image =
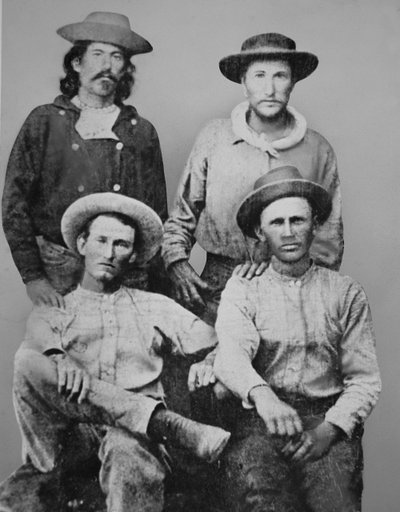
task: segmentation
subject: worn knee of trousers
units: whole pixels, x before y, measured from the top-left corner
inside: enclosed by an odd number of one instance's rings
[[[99,457],[102,463],[100,474],[100,484],[107,497],[108,508],[114,510],[125,510],[124,503],[136,504],[137,508],[131,508],[126,510],[157,510],[159,506],[157,502],[162,505],[164,488],[165,468],[152,451],[148,441],[144,436],[135,437],[121,429],[115,428],[109,428],[108,432],[103,440],[99,452]]]
[[[21,385],[23,386],[29,384],[34,386],[47,380],[52,380],[56,375],[56,366],[49,358],[31,349],[19,349],[15,355],[14,364],[14,390],[17,391]]]
[[[256,512],[288,512],[296,509],[292,507],[292,494],[289,489],[290,475],[290,468],[280,455],[278,449],[281,444],[265,434],[258,435],[255,431],[253,434],[242,439],[235,439],[226,452],[224,457],[223,472],[225,477],[223,488],[226,501],[230,503],[231,509],[243,512],[251,511]]]

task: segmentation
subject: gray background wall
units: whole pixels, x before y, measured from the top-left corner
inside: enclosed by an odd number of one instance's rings
[[[132,27],[151,41],[154,47],[154,53],[137,57],[137,81],[131,102],[135,104],[141,114],[155,124],[161,140],[170,200],[195,137],[201,127],[212,118],[229,116],[231,108],[242,99],[241,88],[223,78],[216,63],[223,56],[238,51],[243,40],[250,35],[268,31],[281,32],[295,39],[299,48],[314,52],[320,57],[320,66],[311,77],[297,85],[292,96],[292,104],[307,116],[309,125],[324,134],[335,148],[339,161],[343,193],[346,249],[342,270],[360,281],[366,289],[372,307],[384,385],[381,401],[367,424],[365,440],[365,477],[364,512],[398,512],[400,453],[398,427],[400,420],[400,394],[398,388],[398,373],[400,350],[397,319],[400,292],[398,257],[400,250],[398,196],[400,189],[399,97],[400,83],[400,2],[396,0],[94,0],[3,0],[1,170],[2,180],[11,146],[24,119],[34,106],[51,101],[57,94],[63,56],[70,46],[54,33],[63,24],[81,20],[92,10],[109,10],[124,13],[130,17]],[[26,317],[31,307],[10,256],[7,244],[0,235],[0,328],[2,349],[0,359],[0,481],[19,465],[20,440],[11,404],[12,357],[22,337]],[[197,252],[196,265],[200,265],[201,257]]]

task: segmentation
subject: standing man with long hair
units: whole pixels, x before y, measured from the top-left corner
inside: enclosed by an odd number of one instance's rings
[[[3,225],[13,258],[33,303],[57,306],[63,305],[63,295],[76,286],[82,271],[81,261],[64,244],[59,227],[61,218],[67,207],[80,197],[96,192],[117,192],[140,200],[153,208],[164,221],[167,214],[166,189],[161,152],[157,134],[151,123],[141,117],[135,108],[122,103],[130,96],[134,80],[135,67],[131,61],[132,56],[153,51],[150,43],[131,29],[128,18],[121,14],[106,12],[95,12],[88,15],[83,22],[68,24],[56,32],[74,45],[64,58],[65,77],[60,81],[61,94],[50,104],[40,106],[32,111],[23,125],[12,150],[8,165],[3,198]],[[126,284],[144,288],[148,286],[148,267],[138,269],[128,268],[126,274]]]

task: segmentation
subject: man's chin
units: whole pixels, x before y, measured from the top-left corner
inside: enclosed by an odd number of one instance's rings
[[[267,109],[262,109],[257,111],[257,114],[259,118],[265,121],[273,121],[279,119],[282,114],[284,110],[283,108],[265,108]]]
[[[96,279],[97,280],[101,282],[109,282],[115,279],[117,277],[116,276],[113,271],[107,270],[100,270],[95,277]]]
[[[283,263],[294,264],[301,260],[304,256],[305,255],[294,251],[292,252],[287,251],[289,252],[280,253],[278,257],[279,260]]]

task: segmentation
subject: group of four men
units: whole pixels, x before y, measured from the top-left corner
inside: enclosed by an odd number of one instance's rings
[[[229,79],[242,85],[247,100],[235,107],[229,120],[213,120],[199,135],[180,183],[174,208],[167,219],[165,184],[159,141],[152,125],[122,101],[129,96],[133,82],[131,56],[151,51],[151,45],[131,29],[128,18],[114,13],[94,12],[82,22],[63,26],[57,32],[74,45],[64,59],[65,78],[60,81],[62,94],[52,104],[35,108],[25,123],[11,152],[3,198],[3,226],[16,264],[35,307],[27,322],[26,336],[15,358],[14,402],[26,459],[40,472],[56,472],[72,451],[65,437],[85,447],[81,454],[98,450],[101,462],[100,481],[109,511],[162,511],[169,446],[178,446],[209,462],[219,459],[222,501],[232,511],[360,511],[362,483],[362,424],[379,398],[380,384],[370,312],[365,293],[355,281],[338,273],[343,251],[340,193],[335,154],[326,139],[308,127],[305,118],[287,103],[295,83],[311,74],[319,62],[314,54],[297,51],[293,40],[271,32],[246,39],[240,52],[220,60],[220,71]],[[206,358],[193,366],[189,376],[190,390],[209,385],[221,399],[220,426],[209,426],[184,418],[166,408],[161,380],[165,354],[207,354]],[[195,240],[208,252],[205,268],[200,278],[188,262]],[[171,280],[175,301],[159,294],[163,265]]]

